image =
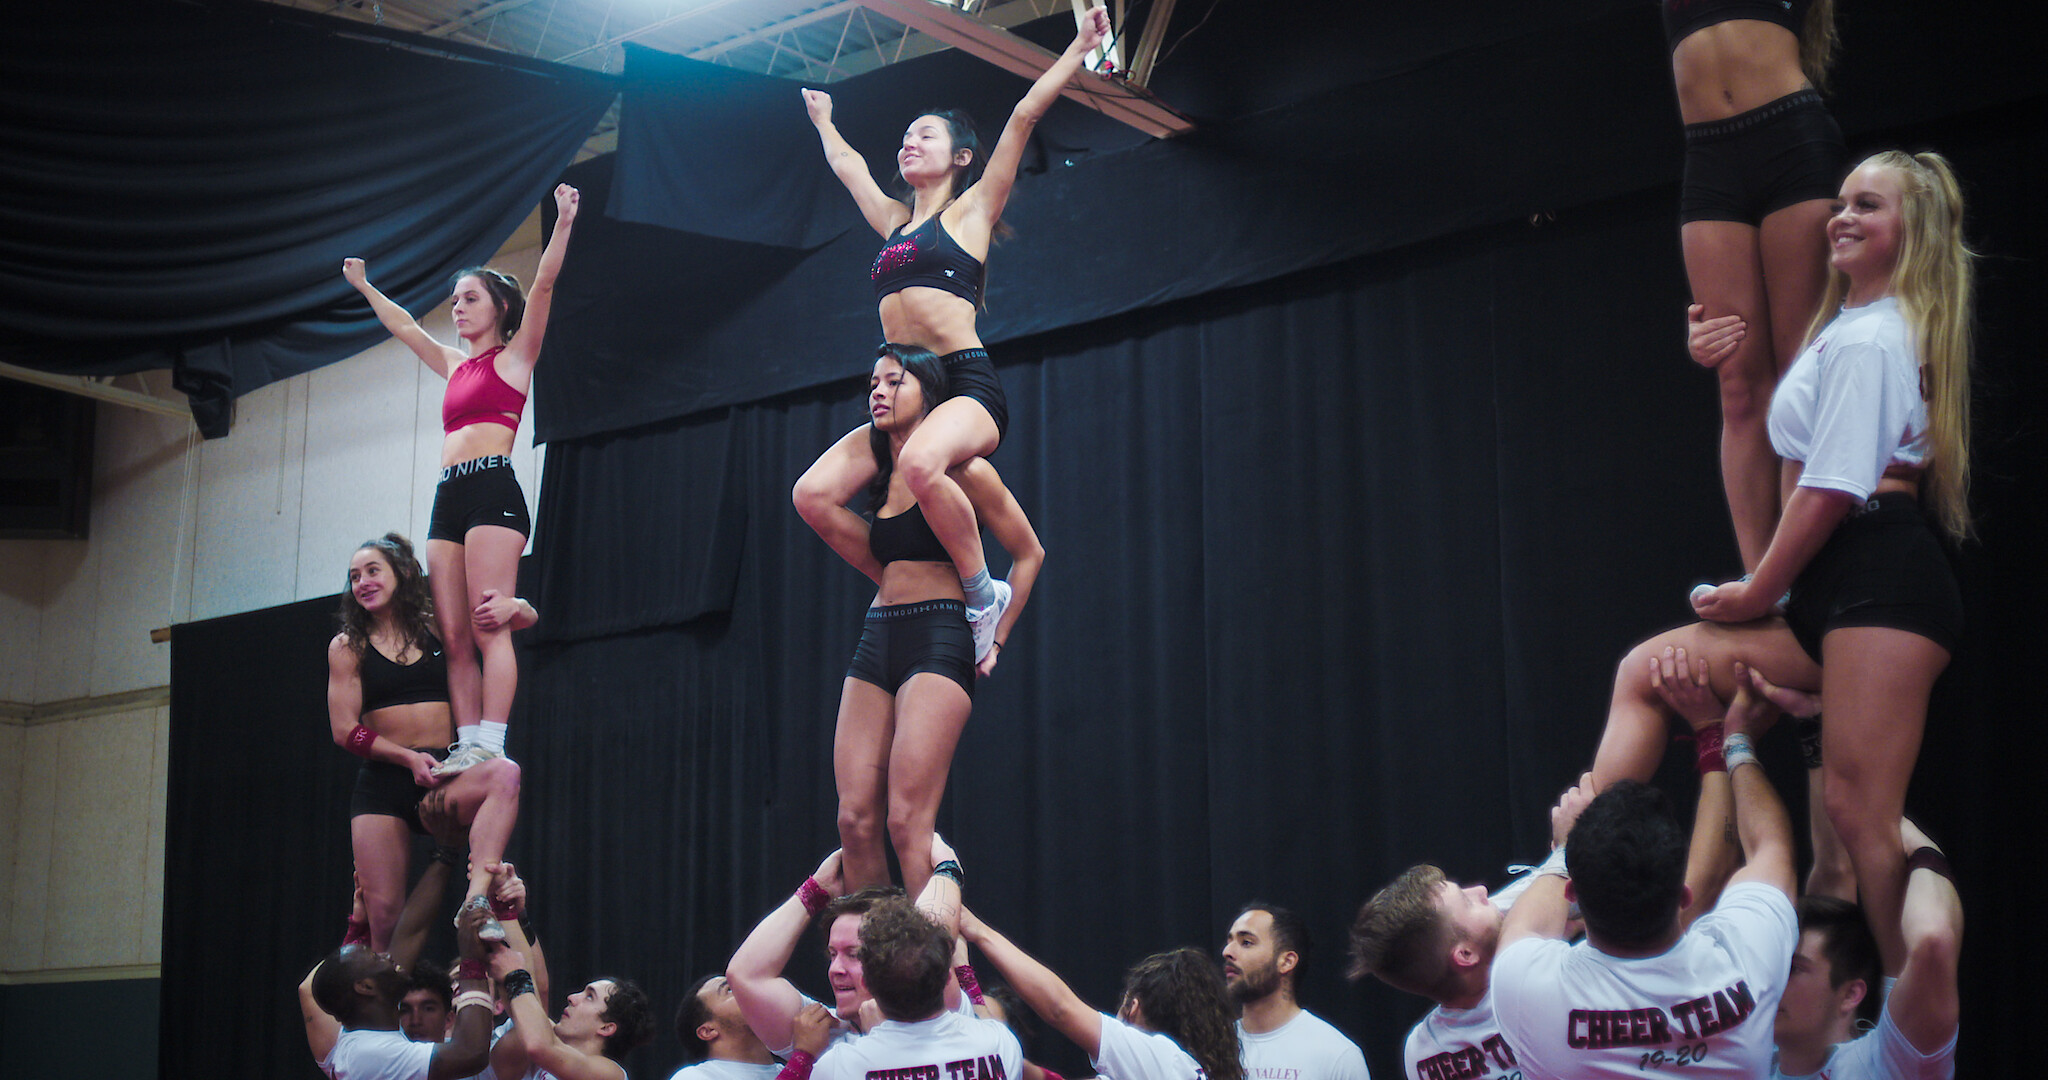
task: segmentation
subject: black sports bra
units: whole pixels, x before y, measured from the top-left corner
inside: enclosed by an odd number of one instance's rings
[[[1802,34],[1810,0],[1660,0],[1668,44],[1674,50],[1689,35],[1708,26],[1735,20],[1767,21],[1782,26],[1796,35]]]
[[[366,715],[380,709],[397,705],[426,702],[445,702],[449,701],[446,660],[440,641],[431,638],[421,643],[422,656],[411,664],[401,665],[384,656],[372,643],[366,641],[359,666],[359,677],[362,693],[361,712]]]
[[[877,300],[908,287],[923,286],[941,289],[979,306],[984,274],[983,263],[964,250],[943,227],[938,214],[934,214],[922,226],[905,236],[900,228],[889,237],[889,242],[877,255],[871,273]]]
[[[910,508],[896,515],[886,517],[876,514],[870,528],[870,551],[876,561],[884,566],[899,561],[941,562],[950,563],[952,558],[940,543],[923,516],[920,506],[913,504]]]

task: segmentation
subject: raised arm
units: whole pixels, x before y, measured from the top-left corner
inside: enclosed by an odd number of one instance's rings
[[[462,977],[462,970],[484,962],[485,946],[477,935],[486,914],[481,910],[469,910],[458,918],[457,936],[462,965],[458,970],[454,1031],[450,1039],[434,1048],[427,1075],[428,1080],[454,1080],[480,1073],[490,1062],[490,1036],[493,1015],[490,1005],[489,979],[479,977]]]
[[[1727,707],[1713,691],[1709,661],[1704,657],[1691,657],[1684,648],[1667,648],[1662,656],[1650,658],[1650,683],[1668,707],[1685,719],[1695,732],[1700,788],[1689,849],[1685,881],[1692,899],[1680,914],[1682,924],[1689,926],[1699,915],[1712,910],[1729,878],[1741,861],[1741,849],[1733,826],[1731,789],[1721,751]],[[1750,699],[1757,706],[1765,703]]]
[[[419,880],[410,893],[394,927],[390,941],[391,958],[402,967],[410,969],[424,949],[430,927],[436,917],[445,917],[443,903],[448,885],[452,878],[449,867],[437,849],[435,858],[428,863]],[[444,793],[438,791],[430,794],[429,798],[442,797]]]
[[[318,1005],[312,993],[312,985],[321,965],[317,963],[298,987],[298,997],[305,1027],[308,1046],[316,1065],[324,1067],[338,1039],[341,1027],[339,1022]]]
[[[540,353],[551,311],[553,296],[580,204],[580,192],[566,184],[561,184],[553,191],[558,213],[554,229],[538,263],[533,281],[527,294],[525,311],[516,334],[497,359],[499,374],[508,378],[516,373],[529,377]]]
[[[547,1014],[546,1005],[532,989],[532,979],[519,980],[514,972],[526,971],[526,958],[516,949],[511,947],[508,928],[508,944],[493,953],[490,963],[493,976],[505,984],[508,997],[507,1006],[515,1025],[511,1036],[504,1041],[519,1040],[530,1065],[539,1067],[559,1080],[618,1080],[624,1073],[619,1065],[601,1054],[592,1054],[565,1043],[557,1033]]]
[[[1591,772],[1582,775],[1579,784],[1565,791],[1551,813],[1553,836],[1553,852],[1538,869],[1537,876],[1518,899],[1503,922],[1497,948],[1503,950],[1513,943],[1526,938],[1564,939],[1570,920],[1570,904],[1565,867],[1565,843],[1577,819],[1599,790]]]
[[[1036,577],[1043,565],[1045,552],[1029,520],[994,468],[985,459],[976,458],[954,470],[953,474],[972,503],[978,520],[986,526],[1012,558],[1013,564],[1007,578],[1012,590],[1012,599],[997,627],[995,646],[977,667],[982,676],[991,674],[1012,631],[1027,603]]]
[[[910,210],[902,202],[887,195],[876,181],[867,163],[838,132],[832,121],[832,99],[828,93],[804,87],[800,92],[810,119],[817,129],[827,161],[835,175],[848,190],[867,223],[880,235],[887,237],[909,220]]]
[[[1955,1037],[1959,1023],[1958,963],[1963,926],[1963,909],[1945,858],[1929,838],[1910,820],[1902,820],[1902,837],[1909,862],[1901,924],[1909,956],[1884,1006],[1903,1035],[1922,1055],[1937,1053]]]
[[[969,910],[961,911],[961,931],[963,936],[983,953],[1002,973],[1019,996],[1040,1018],[1079,1047],[1093,1060],[1099,1055],[1101,1046],[1101,1014],[1085,1002],[1055,973],[993,929],[980,922]]]
[[[823,861],[805,884],[759,923],[730,959],[726,975],[735,999],[750,1028],[771,1051],[791,1046],[793,1021],[804,998],[782,975],[796,946],[815,913],[805,904],[805,895],[835,897],[841,893],[840,853],[836,850]]]
[[[1036,126],[1079,70],[1087,55],[1110,33],[1110,20],[1105,8],[1098,3],[1080,18],[1076,36],[1059,58],[1037,79],[1017,105],[996,144],[990,152],[981,178],[961,198],[967,212],[976,215],[989,227],[1000,219],[1012,189],[1022,157]]]
[[[435,762],[431,756],[400,745],[373,732],[361,724],[361,699],[360,660],[341,634],[331,640],[328,650],[329,671],[327,693],[331,735],[336,745],[366,759],[384,762],[408,769],[418,785],[431,788],[440,782],[431,772]]]
[[[1732,790],[1735,823],[1746,863],[1731,878],[1731,883],[1759,881],[1780,889],[1791,900],[1797,897],[1794,848],[1789,818],[1783,805],[1755,757],[1751,743],[1775,715],[1775,709],[1757,707],[1743,667],[1737,665],[1738,693],[1727,714],[1725,752],[1727,769]]]
[[[413,350],[418,358],[438,375],[445,379],[453,367],[460,364],[465,358],[461,350],[437,342],[422,329],[412,315],[387,297],[368,281],[366,264],[361,258],[343,259],[342,270],[344,278],[364,296],[381,323],[392,335]]]

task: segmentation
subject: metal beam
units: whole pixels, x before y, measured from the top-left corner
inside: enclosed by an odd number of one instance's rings
[[[683,12],[652,21],[624,34],[619,34],[576,50],[554,57],[554,62],[566,62],[587,53],[616,46],[652,31],[743,1],[739,0],[705,0]]]
[[[787,31],[837,15],[848,14],[858,6],[858,0],[841,0],[835,3],[731,37],[685,54],[691,59],[710,60],[733,49],[769,39]]]
[[[40,386],[158,414],[175,417],[189,421],[193,418],[189,405],[149,394],[117,388],[85,376],[54,374],[0,362],[0,377]]]
[[[1140,88],[1148,86],[1175,4],[1175,0],[1156,0],[1147,14],[1132,61],[1131,72],[1131,82]]]
[[[860,0],[863,5],[910,28],[915,29],[1027,79],[1034,80],[1058,60],[1056,55],[1022,38],[980,22],[952,8],[926,0]],[[1192,123],[1139,91],[1084,70],[1062,90],[1063,95],[1155,137],[1166,138],[1193,130]]]
[[[534,0],[498,0],[461,17],[423,31],[424,35],[437,38],[449,36],[489,17],[529,5]]]

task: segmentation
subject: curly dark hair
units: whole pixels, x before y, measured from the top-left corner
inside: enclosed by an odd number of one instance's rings
[[[951,396],[948,373],[943,360],[929,351],[916,346],[886,343],[877,349],[876,360],[889,356],[917,381],[927,415],[941,402]],[[871,426],[869,439],[871,453],[877,467],[877,475],[867,488],[870,514],[878,513],[886,503],[894,464],[888,433]]]
[[[396,583],[391,600],[394,619],[408,647],[426,648],[434,639],[434,606],[424,571],[409,540],[398,532],[388,532],[382,537],[363,542],[356,550],[375,549],[391,568]],[[338,616],[339,631],[350,649],[360,658],[368,647],[373,617],[354,599],[352,581],[345,580]]]
[[[450,280],[451,293],[457,288],[464,277],[474,276],[478,279],[499,310],[498,329],[501,339],[508,342],[515,335],[523,321],[526,299],[518,279],[513,275],[485,266],[474,266],[457,271]]]
[[[859,953],[866,986],[886,1018],[904,1021],[924,1020],[943,1009],[944,991],[952,968],[953,936],[905,897],[895,897],[878,902],[863,918],[859,932]]]
[[[1244,1080],[1235,1022],[1238,1014],[1216,962],[1202,950],[1184,947],[1148,956],[1127,972],[1122,998],[1124,1002],[1137,1001],[1146,1029],[1167,1035],[1200,1063],[1209,1080]]]
[[[1653,946],[1675,927],[1683,891],[1688,840],[1665,796],[1656,788],[1632,781],[1618,781],[1586,806],[1568,836],[1565,863],[1590,936],[1624,949]]]
[[[615,1061],[622,1061],[627,1054],[649,1040],[654,1034],[655,1024],[651,999],[636,983],[627,979],[604,977],[613,985],[599,1020],[617,1025],[615,1032],[605,1040],[603,1055]]]

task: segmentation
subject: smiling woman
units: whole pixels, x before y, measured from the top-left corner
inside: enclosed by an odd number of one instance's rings
[[[501,860],[517,816],[520,768],[507,758],[494,758],[445,781],[433,773],[439,751],[452,735],[445,655],[432,630],[434,604],[409,540],[390,532],[357,548],[350,561],[339,613],[340,630],[329,644],[327,696],[331,734],[337,745],[362,758],[350,803],[352,847],[373,950],[385,951],[405,900],[411,834],[426,832],[419,815],[419,803],[430,789],[441,789],[458,822],[470,831],[472,874],[483,873]],[[532,608],[515,599],[511,625],[531,623]]]

